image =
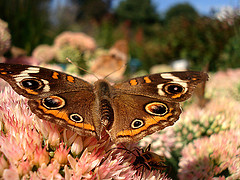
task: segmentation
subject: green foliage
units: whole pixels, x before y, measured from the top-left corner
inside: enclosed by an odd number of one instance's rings
[[[51,39],[47,33],[49,29],[49,24],[50,22],[48,10],[50,0],[20,0],[22,1],[14,0],[2,0],[0,3],[0,18],[7,22],[9,25],[9,29],[12,36],[12,45],[22,48],[29,53],[38,45],[48,42],[49,39]]]
[[[185,18],[189,20],[193,20],[197,18],[199,16],[197,12],[190,4],[186,3],[181,3],[177,4],[169,8],[170,9],[166,12],[165,21],[169,22],[171,20],[175,18],[181,17],[180,16]]]
[[[197,18],[194,22],[182,17],[173,19],[168,25],[167,28],[169,31],[164,36],[167,47],[169,50],[168,54],[166,54],[166,59],[181,59],[183,58],[189,60],[191,64],[194,69],[200,70],[207,64],[209,64],[209,70],[214,71],[218,70],[218,63],[220,55],[219,52],[223,51],[225,45],[230,37],[234,34],[233,29],[224,22],[221,22],[217,20],[206,17]]]
[[[72,60],[70,61],[77,62],[81,59],[81,54],[79,50],[79,49],[71,47],[72,46],[65,46],[63,47],[57,51],[57,53],[56,57],[58,61],[58,62],[62,63],[66,63],[66,57],[68,57],[70,59]]]
[[[116,39],[120,39],[122,36],[121,37],[121,32],[117,30],[118,33],[116,35],[116,29],[114,28],[114,24],[110,22],[106,21],[105,21],[99,25],[95,34],[95,37],[99,45],[103,47],[108,48],[114,43]]]
[[[220,57],[220,61],[218,64],[219,68],[233,68],[240,67],[240,52],[240,28],[239,26],[235,26],[235,32],[236,32],[234,36],[229,38],[229,39],[224,48],[223,52],[222,52]],[[237,19],[235,24],[239,24],[240,20],[240,18]]]
[[[183,59],[187,59],[191,64],[191,68],[196,70],[200,70],[208,64],[209,64],[209,71],[215,71],[220,68],[221,62],[221,52],[223,52],[226,47],[225,47],[228,43],[230,38],[234,36],[235,32],[233,27],[227,24],[227,22],[221,22],[215,19],[210,18],[206,17],[201,17],[197,18],[193,21],[183,17],[177,17],[173,19],[165,26],[159,24],[157,29],[156,27],[152,28],[152,35],[144,36],[142,44],[139,46],[132,47],[132,49],[138,49],[139,54],[134,54],[138,59],[142,60],[143,64],[148,64],[144,67],[148,68],[156,64],[168,64],[172,60]],[[232,66],[237,66],[237,63],[233,62]],[[230,64],[227,62],[225,67],[229,67]],[[236,42],[234,45],[237,46]]]
[[[151,0],[123,0],[125,1],[121,1],[115,12],[120,21],[129,21],[134,25],[141,25],[152,24],[158,22],[159,18],[159,16],[156,12],[156,10],[152,3],[151,4]]]
[[[112,2],[112,0],[76,0],[72,0],[72,1],[77,8],[77,13],[76,18],[78,21],[81,20],[86,21],[94,19],[94,20],[99,21],[103,20],[101,19],[109,13]]]

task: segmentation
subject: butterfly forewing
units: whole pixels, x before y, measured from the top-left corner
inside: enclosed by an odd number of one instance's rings
[[[114,86],[118,92],[122,93],[138,95],[150,97],[155,98],[159,98],[166,101],[172,101],[177,102],[184,101],[190,97],[196,85],[207,80],[209,76],[203,72],[187,71],[182,72],[174,72],[154,74],[149,75],[140,77],[134,78],[122,83],[119,83]]]
[[[6,80],[13,88],[16,92],[28,98],[32,99],[36,99],[49,96],[49,95],[62,93],[67,92],[78,91],[85,90],[93,92],[93,86],[89,83],[83,80],[70,75],[66,74],[62,72],[52,70],[40,67],[16,64],[8,64],[0,63],[0,77]]]

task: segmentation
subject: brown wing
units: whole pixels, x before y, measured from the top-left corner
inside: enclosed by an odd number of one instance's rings
[[[114,86],[119,93],[124,93],[129,94],[147,96],[145,97],[160,98],[166,101],[172,101],[179,102],[184,101],[190,97],[196,85],[207,80],[208,76],[206,73],[202,72],[188,71],[183,72],[174,72],[154,74],[148,75],[141,77],[134,78],[122,83],[119,83]]]
[[[52,95],[42,99],[35,99],[28,102],[32,112],[36,114],[41,119],[50,121],[64,127],[72,130],[83,136],[88,135],[92,135],[96,136],[95,128],[99,124],[94,123],[94,119],[93,114],[95,95],[93,93],[83,90],[79,92],[64,93],[55,95]]]
[[[159,99],[146,97],[142,96],[122,94],[117,96],[113,99],[114,121],[112,126],[109,132],[111,139],[117,143],[126,142],[136,142],[141,139],[145,136],[151,134],[164,128],[173,125],[175,121],[177,121],[181,112],[179,105],[180,103],[163,101]]]
[[[93,114],[98,112],[94,110],[94,106],[95,96],[93,90],[93,86],[87,82],[80,79],[64,73],[44,68],[33,66],[22,65],[14,64],[6,64],[0,63],[0,77],[6,80],[13,88],[16,92],[28,98],[29,100],[28,102],[32,112],[42,119],[50,121],[67,128],[75,131],[82,135],[96,135],[95,131],[95,127],[99,126],[100,121],[94,121],[93,118],[98,116]]]
[[[20,94],[30,99],[34,99],[43,98],[49,96],[53,94],[57,94],[65,92],[69,92],[83,90],[93,91],[93,86],[89,83],[83,80],[64,73],[44,68],[35,66],[22,65],[18,64],[10,64],[0,63],[0,78],[2,78],[8,82],[18,94]]]
[[[173,125],[175,121],[177,121],[181,112],[179,102],[186,100],[190,97],[196,85],[207,80],[208,76],[206,73],[200,72],[186,71],[188,72],[176,72],[155,74],[131,79],[123,83],[116,84],[114,87],[115,94],[113,99],[114,121],[112,126],[109,130],[109,133],[112,139],[118,143],[127,141],[128,142],[135,142],[141,139],[145,136],[151,134],[164,128]]]

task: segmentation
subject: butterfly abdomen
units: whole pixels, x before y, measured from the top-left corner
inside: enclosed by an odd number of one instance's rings
[[[106,128],[109,129],[112,124],[112,123],[114,119],[114,115],[113,110],[109,101],[105,99],[104,98],[101,102],[100,113],[101,111],[100,115],[101,113],[101,121]]]
[[[97,87],[95,92],[97,95],[98,98],[99,96],[99,109],[101,121],[102,125],[107,129],[110,129],[114,120],[114,114],[111,103],[110,102],[111,96],[110,89],[111,87],[109,83],[103,80],[100,80],[95,83],[98,88]]]

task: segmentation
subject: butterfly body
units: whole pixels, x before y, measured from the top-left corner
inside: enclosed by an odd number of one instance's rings
[[[110,93],[112,92],[112,88],[110,84],[107,81],[103,80],[98,80],[97,82],[96,80],[94,87],[94,92],[96,99],[94,107],[95,107],[95,112],[99,113],[97,115],[98,118],[99,119],[93,120],[101,123],[97,126],[95,126],[96,128],[97,137],[100,137],[101,135],[102,129],[105,128],[105,130],[109,129],[112,124],[113,124],[114,120],[114,114],[111,101],[114,97],[114,93]]]
[[[72,130],[83,136],[96,136],[99,140],[103,131],[106,131],[110,136],[112,141],[117,143],[126,142],[135,142],[147,135],[174,124],[178,119],[181,112],[179,102],[183,101],[189,98],[195,86],[200,83],[206,81],[208,77],[206,73],[189,71],[185,72],[176,72],[155,74],[134,78],[121,83],[111,85],[107,80],[98,80],[93,85],[81,79],[65,73],[40,67],[15,64],[8,64],[0,63],[0,77],[7,81],[17,93],[22,95],[28,98],[28,103],[31,109],[39,118],[50,121],[64,127]]]

